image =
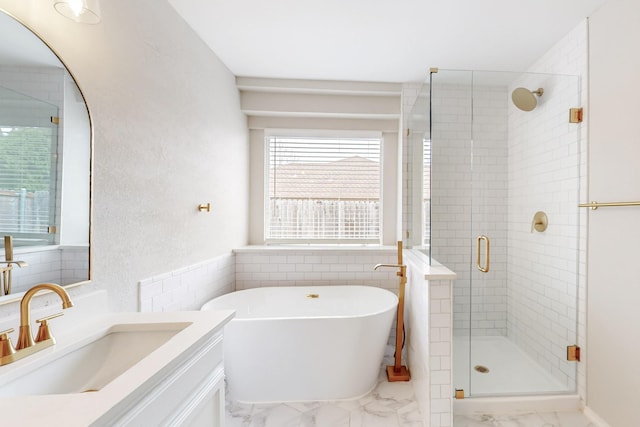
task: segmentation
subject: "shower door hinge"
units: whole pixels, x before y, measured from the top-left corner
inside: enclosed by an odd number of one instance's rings
[[[571,345],[573,346],[567,346],[567,360],[570,361],[575,361],[579,362],[580,361],[581,353],[581,349],[580,347],[576,345]]]
[[[570,115],[569,122],[572,123],[582,123],[583,119],[583,109],[581,108],[570,108]]]
[[[407,128],[406,131],[406,135],[407,137],[410,136],[410,128]]]
[[[455,398],[458,399],[464,399],[465,397],[464,390],[462,389],[455,389]]]
[[[48,226],[48,229],[47,230],[49,234],[55,234],[57,231],[57,227],[55,226]]]
[[[60,120],[59,117],[55,116],[51,116],[51,123],[56,124],[54,125],[59,125]]]

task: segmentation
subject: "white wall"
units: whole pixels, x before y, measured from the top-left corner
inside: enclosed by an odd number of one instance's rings
[[[638,392],[640,388],[640,346],[638,335],[640,320],[640,264],[637,259],[640,252],[640,207],[623,207],[619,208],[604,208],[589,212],[588,307],[588,328],[587,405],[613,427],[630,427],[638,425]],[[638,141],[638,119],[640,108],[635,96],[640,89],[640,56],[637,45],[640,35],[640,4],[634,0],[611,0],[590,17],[590,77],[589,200],[604,202],[640,200],[640,145]]]
[[[248,140],[246,120],[240,110],[239,95],[232,74],[165,1],[141,0],[136,1],[114,0],[102,2],[102,22],[94,26],[77,24],[57,14],[50,2],[0,0],[0,6],[27,23],[46,39],[71,70],[86,98],[92,114],[95,135],[93,203],[92,276],[94,284],[109,291],[110,309],[119,311],[136,310],[138,303],[138,281],[185,266],[213,258],[247,243],[248,205]],[[212,213],[198,213],[196,208],[199,203],[212,203]]]

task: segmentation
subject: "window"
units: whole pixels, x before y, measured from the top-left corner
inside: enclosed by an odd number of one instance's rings
[[[266,148],[268,164],[266,168],[267,194],[265,229],[267,241],[346,243],[379,243],[381,236],[380,214],[381,172],[380,161],[381,135],[362,137],[318,137],[275,135],[266,135]]]
[[[423,138],[422,144],[423,152],[423,163],[422,161],[423,169],[423,204],[422,202],[423,226],[422,243],[426,248],[430,248],[431,234],[431,154],[431,140],[427,138]]]
[[[49,226],[54,224],[56,169],[56,136],[52,127],[28,126],[12,126],[0,124],[0,149],[2,153],[0,157],[0,234],[14,236],[18,245],[33,244],[53,244],[53,234],[49,234]]]

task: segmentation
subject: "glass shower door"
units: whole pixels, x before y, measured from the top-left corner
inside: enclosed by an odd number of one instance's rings
[[[469,396],[501,394],[502,377],[510,375],[502,371],[503,362],[496,359],[503,353],[508,334],[507,329],[508,297],[507,277],[508,217],[508,103],[507,88],[503,85],[491,83],[485,73],[473,72],[469,90],[471,98],[471,125],[470,168],[471,190],[470,198],[471,208],[471,228],[470,243],[472,250],[470,280],[471,293],[469,370]]]
[[[569,108],[580,105],[578,77],[542,74],[440,70],[431,76],[430,86],[431,210],[431,257],[457,273],[453,294],[453,363],[454,389],[463,389],[466,397],[572,392],[576,386],[576,363],[566,360],[567,348],[577,341],[577,315],[579,235],[578,210],[580,149],[579,126],[568,122]],[[537,104],[533,110],[523,111],[512,104],[511,93],[517,87],[529,88]],[[542,211],[548,219],[548,227],[540,231],[534,218]]]

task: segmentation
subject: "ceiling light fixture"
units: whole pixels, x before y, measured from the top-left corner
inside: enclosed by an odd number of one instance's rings
[[[54,7],[58,13],[78,23],[93,24],[99,23],[101,19],[100,12],[99,0],[56,0],[54,3]]]

